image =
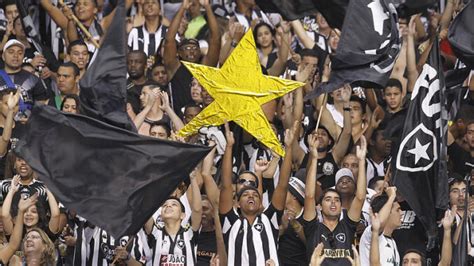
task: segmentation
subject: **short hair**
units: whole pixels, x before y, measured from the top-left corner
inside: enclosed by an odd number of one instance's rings
[[[163,203],[163,205],[166,201],[171,200],[175,200],[179,202],[181,208],[181,212],[184,213],[185,213],[185,207],[179,198],[178,198],[174,196],[169,196]]]
[[[362,114],[365,114],[366,112],[366,106],[367,104],[365,100],[355,95],[352,95],[350,98],[350,102],[359,102],[361,106],[362,112]]]
[[[158,122],[153,122],[150,126],[149,133],[151,133],[152,129],[155,127],[160,126],[164,128],[168,137],[171,136],[171,129],[169,125],[165,122],[161,121],[156,121]]]
[[[157,60],[159,61],[155,61],[155,62],[151,67],[151,69],[153,69],[157,67],[161,66],[166,68],[164,64],[161,60]]]
[[[374,213],[378,213],[388,201],[389,197],[388,196],[384,191],[383,193],[373,198],[370,204],[371,208]]]
[[[306,57],[312,57],[319,58],[320,56],[320,55],[316,50],[312,49],[304,48],[299,51],[299,56],[300,54],[301,58]]]
[[[321,204],[323,200],[327,193],[332,192],[336,193],[339,197],[340,198],[342,198],[341,195],[336,189],[332,188],[328,188],[323,191],[321,196],[318,202]]]
[[[147,60],[147,56],[145,52],[141,50],[133,50],[129,52],[127,56],[127,57],[133,54],[136,54],[141,56],[145,61]]]
[[[81,39],[80,39],[70,42],[68,46],[67,47],[67,53],[70,54],[71,54],[72,48],[75,46],[80,46],[78,45],[85,46],[86,48],[88,47],[86,43]]]
[[[403,259],[403,257],[409,253],[414,253],[419,255],[421,259],[422,266],[424,266],[426,265],[426,261],[425,254],[423,251],[413,248],[411,249],[407,249],[404,253],[402,257],[402,261]]]
[[[79,67],[74,63],[69,61],[68,62],[64,62],[59,65],[59,67],[66,67],[73,68],[74,76],[76,77],[80,75],[80,71]]]
[[[374,189],[375,185],[378,181],[384,181],[384,176],[378,176],[374,177],[370,180],[368,184],[368,188]]]
[[[239,172],[237,180],[237,182],[239,178],[240,180],[240,176],[244,174],[248,174],[252,175],[255,178],[256,188],[260,187],[259,186],[259,180],[257,175],[253,172],[248,170],[244,170],[244,171]]]
[[[387,83],[385,87],[384,88],[384,92],[386,88],[391,87],[395,87],[400,89],[401,92],[402,90],[402,85],[400,81],[398,79],[390,78]]]

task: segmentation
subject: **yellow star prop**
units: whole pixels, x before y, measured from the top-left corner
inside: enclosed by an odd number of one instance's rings
[[[227,121],[233,121],[252,135],[263,144],[283,157],[284,151],[263,112],[260,105],[282,96],[295,89],[304,85],[304,83],[263,75],[251,30],[249,30],[220,69],[192,63],[182,62],[197,80],[215,100],[177,133],[181,136],[188,136],[194,134],[203,126],[216,126],[221,125]]]

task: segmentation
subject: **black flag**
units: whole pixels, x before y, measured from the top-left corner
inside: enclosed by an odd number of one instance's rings
[[[88,68],[85,74],[80,81],[80,93],[81,107],[84,113],[89,116],[113,125],[130,130],[136,131],[135,127],[128,115],[126,111],[126,78],[127,74],[126,57],[126,35],[125,24],[126,13],[124,0],[120,0],[117,6],[113,20],[107,31],[105,38],[98,51],[93,62]]]
[[[447,160],[446,134],[447,130],[447,115],[445,97],[445,85],[440,58],[438,41],[436,40],[430,53],[428,61],[424,66],[415,84],[405,121],[400,145],[396,154],[393,167],[393,182],[402,195],[413,209],[427,231],[429,246],[431,248],[437,235],[436,210],[446,210],[448,201]]]
[[[376,1],[368,0],[361,0],[359,1],[351,1],[349,5],[336,55],[331,59],[331,75],[328,83],[324,84],[319,88],[307,95],[307,99],[313,98],[323,93],[333,91],[343,86],[344,83],[349,83],[354,86],[359,86],[373,88],[384,87],[390,76],[392,68],[400,50],[400,43],[398,27],[398,18],[394,5],[383,0]]]
[[[192,170],[205,156],[210,151],[208,147],[168,141],[142,136],[130,131],[108,125],[100,121],[84,116],[63,113],[50,106],[39,106],[34,108],[28,123],[25,136],[19,141],[15,151],[18,155],[26,160],[61,203],[71,210],[75,210],[81,216],[110,233],[117,239],[122,236],[135,234],[182,181],[187,178]]]
[[[294,20],[299,19],[305,16],[313,14],[317,11],[321,13],[331,27],[341,29],[343,24],[344,19],[349,0],[330,0],[332,1],[324,0],[257,0],[256,3],[264,12],[271,13],[280,13],[285,20]]]
[[[473,40],[474,32],[474,6],[473,1],[470,1],[464,8],[455,18],[451,24],[449,28],[448,39],[454,52],[459,59],[466,65],[471,69],[474,69],[474,44]]]

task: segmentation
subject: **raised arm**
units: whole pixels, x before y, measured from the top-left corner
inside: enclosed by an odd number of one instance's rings
[[[59,205],[54,196],[50,191],[51,190],[47,189],[47,193],[49,208],[50,208],[51,216],[49,222],[49,230],[54,234],[60,233],[59,232],[63,229],[61,228],[60,227],[60,212]]]
[[[295,21],[291,21],[291,25],[298,38],[302,43],[305,48],[311,49],[314,47],[315,43],[307,34],[303,27],[302,23],[298,20],[293,20]]]
[[[261,196],[263,195],[263,172],[264,172],[268,169],[269,165],[269,161],[268,161],[264,159],[258,159],[260,160],[256,160],[254,167],[255,173],[258,179],[258,191]]]
[[[396,187],[388,187],[385,191],[387,194],[389,198],[388,200],[380,210],[378,213],[379,223],[380,221],[380,227],[381,231],[383,231],[390,214],[392,206],[396,198]]]
[[[371,209],[370,211],[371,223],[371,230],[370,251],[369,256],[370,266],[381,266],[380,262],[379,241],[380,231],[382,230],[380,218],[379,217],[380,215],[376,213],[374,214]],[[385,208],[385,206],[389,203],[386,203],[383,208]],[[391,208],[391,203],[390,206]]]
[[[195,176],[194,175],[190,175],[192,191],[191,210],[192,208],[191,220],[191,224],[192,228],[195,232],[199,230],[201,226],[202,216],[202,201],[200,190]]]
[[[332,154],[337,165],[342,160],[344,156],[347,151],[350,141],[352,137],[352,125],[351,121],[350,102],[349,102],[351,94],[351,89],[344,88],[341,92],[341,96],[343,100],[343,106],[344,110],[343,115],[343,128],[339,137],[336,143],[333,148]]]
[[[359,163],[359,167],[356,188],[356,194],[352,202],[348,212],[348,216],[352,221],[359,222],[361,214],[362,207],[365,200],[367,183],[366,178],[366,170],[365,163],[367,148],[367,143],[365,137],[361,135],[360,142],[361,145],[356,147],[356,155],[358,159]]]
[[[316,183],[318,150],[319,142],[317,134],[312,134],[308,136],[309,152],[310,152],[309,163],[307,167],[305,190],[304,211],[303,216],[304,220],[308,221],[312,221],[317,215],[316,210]]]
[[[167,92],[161,92],[160,91],[159,96],[161,100],[161,104],[160,108],[169,116],[173,125],[175,131],[179,131],[180,129],[184,127],[184,124],[177,114],[174,111],[172,107],[171,109],[169,97]]]
[[[146,102],[145,106],[141,112],[133,119],[134,124],[137,129],[139,129],[145,120],[145,119],[147,115],[151,110],[153,106],[155,103],[156,99],[154,95],[149,93],[145,92]]]
[[[226,147],[222,161],[221,178],[221,186],[219,205],[219,210],[220,214],[225,214],[229,212],[233,207],[232,169],[232,148],[235,142],[233,134],[229,127],[229,125],[226,121],[225,126],[225,133],[227,142]]]
[[[416,81],[418,77],[418,71],[416,65],[415,42],[415,37],[416,31],[415,24],[414,19],[415,21],[415,16],[412,16],[409,23],[408,28],[408,34],[406,35],[407,49],[407,54],[406,52],[407,58],[407,90],[410,94],[411,93],[414,87]]]
[[[204,8],[206,12],[208,26],[210,31],[209,42],[209,47],[207,55],[203,59],[202,64],[214,67],[218,65],[221,45],[221,37],[219,33],[219,29],[218,27],[217,20],[212,9],[211,5],[209,4],[209,0],[199,0],[200,3]]]
[[[209,146],[214,146],[214,147],[208,154],[205,158],[204,158],[201,170],[201,174],[203,179],[204,187],[207,195],[211,203],[215,206],[216,210],[218,210],[219,202],[219,189],[211,174],[211,170],[215,156],[216,150],[215,143],[209,143]]]
[[[295,139],[295,133],[299,125],[296,121],[292,128],[285,131],[285,137],[284,141],[285,145],[285,154],[280,172],[279,179],[278,183],[276,187],[271,200],[274,207],[278,210],[284,210],[285,206],[288,189],[288,184],[291,172],[292,160],[292,144]]]
[[[8,150],[8,145],[9,145],[12,132],[13,124],[14,110],[18,103],[20,95],[20,91],[18,89],[17,91],[14,95],[11,91],[7,100],[7,105],[8,109],[6,117],[4,124],[4,128],[1,139],[0,140],[0,157],[1,157],[5,156]]]
[[[454,221],[456,210],[457,207],[454,205],[451,210],[446,210],[444,218],[442,219],[443,231],[444,229],[443,236],[443,241],[440,261],[438,265],[439,266],[447,266],[451,265],[452,255],[452,248],[451,229]]]
[[[229,21],[228,27],[229,27],[225,41],[221,48],[219,61],[220,65],[223,65],[230,54],[237,45],[245,33],[245,30],[243,26],[232,17]]]
[[[59,8],[55,6],[51,3],[51,0],[41,0],[40,3],[43,8],[49,15],[54,22],[61,27],[62,30],[65,31],[67,30],[68,20],[67,18]]]
[[[278,76],[284,71],[288,57],[290,49],[289,44],[290,46],[291,38],[290,27],[288,22],[282,22],[280,27],[277,29],[275,39],[278,46],[278,57],[274,63],[271,68],[268,69],[268,74],[274,76]]]
[[[179,26],[183,16],[185,12],[188,8],[190,4],[189,0],[183,0],[182,4],[175,15],[168,30],[166,34],[165,41],[163,58],[163,62],[167,71],[168,77],[170,81],[174,75],[179,67],[180,63],[177,56],[177,45],[175,37],[178,31]]]
[[[13,230],[13,220],[11,216],[11,207],[14,194],[18,191],[19,187],[20,178],[19,175],[15,175],[12,180],[10,186],[10,188],[4,200],[2,207],[2,219],[3,223],[4,231],[6,235],[11,235]]]
[[[38,195],[36,194],[31,196],[27,199],[20,199],[18,206],[18,213],[15,220],[15,225],[7,246],[0,250],[0,261],[2,265],[6,265],[10,259],[15,253],[19,248],[22,240],[23,230],[23,224],[24,214],[28,208],[36,203]]]

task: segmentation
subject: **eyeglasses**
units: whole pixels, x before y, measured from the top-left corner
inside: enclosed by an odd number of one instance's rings
[[[244,185],[253,187],[257,188],[257,186],[256,182],[252,180],[240,179],[238,180],[238,184],[244,184]]]

